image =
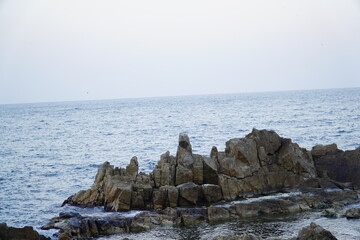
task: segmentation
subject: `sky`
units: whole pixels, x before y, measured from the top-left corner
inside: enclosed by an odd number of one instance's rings
[[[252,92],[334,88],[360,87],[360,0],[253,0],[249,1],[229,0],[220,1],[206,0],[126,0],[106,1],[78,0],[0,0],[0,104],[38,102],[128,98],[142,97]]]

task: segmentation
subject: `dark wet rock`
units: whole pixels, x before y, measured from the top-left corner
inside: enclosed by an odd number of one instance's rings
[[[300,230],[297,238],[295,239],[298,240],[336,240],[337,238],[329,231],[314,223],[311,223],[309,226],[305,227]]]
[[[348,209],[345,213],[346,218],[351,219],[360,219],[360,208],[350,208],[352,209]]]
[[[51,239],[46,237],[42,235],[41,235],[30,226],[26,226],[22,228],[8,227],[6,223],[0,223],[0,239],[3,240],[48,240]]]
[[[337,149],[336,145],[332,145],[324,146],[317,146],[313,148],[312,153],[314,161],[316,167],[317,175],[322,178],[328,178],[337,182],[344,183],[344,187],[353,187],[360,190],[360,147],[354,150],[345,151],[345,152]]]

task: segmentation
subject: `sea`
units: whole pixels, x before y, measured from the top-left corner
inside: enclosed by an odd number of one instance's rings
[[[338,89],[293,91],[208,95],[106,100],[0,105],[0,222],[6,222],[9,226],[20,227],[30,225],[47,236],[52,236],[53,231],[41,231],[40,227],[63,211],[76,211],[83,214],[96,215],[117,214],[103,212],[103,208],[84,209],[61,205],[66,198],[80,190],[90,188],[94,180],[98,167],[107,160],[114,166],[125,167],[133,156],[137,156],[141,171],[150,172],[160,158],[161,154],[169,150],[172,155],[176,154],[179,133],[188,133],[195,154],[209,155],[213,145],[223,152],[227,139],[243,137],[251,132],[253,128],[275,130],[280,136],[291,139],[302,147],[311,150],[313,145],[337,143],[339,149],[350,150],[360,146],[360,88]],[[140,239],[208,239],[213,236],[239,233],[246,231],[265,237],[274,237],[295,236],[299,228],[313,221],[333,231],[339,239],[360,239],[360,220],[330,219],[323,218],[319,213],[306,213],[282,218],[263,219],[258,221],[233,222],[216,225],[206,225],[192,229],[162,228],[139,234],[125,236]],[[102,239],[119,239],[123,235],[107,237]]]

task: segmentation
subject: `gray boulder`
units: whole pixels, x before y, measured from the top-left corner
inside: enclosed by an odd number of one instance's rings
[[[335,240],[337,239],[331,232],[312,222],[310,225],[301,229],[296,240]]]

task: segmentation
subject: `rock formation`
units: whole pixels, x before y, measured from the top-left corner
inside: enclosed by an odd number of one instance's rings
[[[294,188],[306,185],[310,183],[315,184],[316,172],[311,154],[288,139],[282,138],[273,131],[252,129],[254,130],[245,137],[232,139],[227,142],[225,152],[219,152],[216,147],[212,148],[209,157],[193,154],[189,137],[185,134],[180,134],[176,156],[171,156],[169,152],[162,154],[154,170],[149,174],[138,172],[138,162],[136,157],[132,158],[129,165],[125,168],[114,167],[107,161],[99,169],[91,189],[80,191],[67,199],[64,203],[81,206],[104,206],[107,211],[121,211],[133,209],[164,209],[168,207],[184,207],[207,206],[218,201],[231,201],[239,198],[282,191],[288,188]]]
[[[43,229],[60,229],[59,239],[79,239],[119,233],[145,231],[157,226],[191,226],[204,222],[213,223],[242,218],[257,218],[270,215],[296,213],[313,209],[323,209],[323,216],[334,217],[338,216],[334,212],[346,205],[359,202],[358,193],[347,188],[352,187],[347,181],[359,187],[358,177],[360,148],[345,152],[338,150],[336,145],[316,146],[309,152],[290,140],[281,137],[273,131],[252,129],[254,130],[244,138],[236,138],[226,141],[226,149],[222,152],[213,147],[209,156],[203,156],[193,153],[189,137],[185,134],[180,134],[176,156],[172,156],[169,152],[162,154],[154,170],[148,174],[139,171],[139,165],[136,157],[132,158],[127,168],[117,168],[106,161],[98,170],[91,189],[81,191],[69,197],[64,203],[83,207],[96,206],[103,206],[106,211],[125,211],[135,209],[146,210],[133,217],[93,217],[82,216],[76,213],[64,213],[50,221]],[[317,225],[313,224],[301,231],[296,239],[334,239],[330,234]],[[349,218],[358,218],[359,209],[348,211],[345,215]],[[254,236],[243,235],[240,239],[258,239]],[[269,198],[269,194],[280,193],[280,194]],[[327,188],[334,188],[330,192]],[[241,199],[255,197],[251,199]]]
[[[313,147],[311,152],[315,163],[317,173],[319,177],[325,178],[329,178],[335,181],[345,183],[351,183],[355,189],[360,189],[360,147],[354,150],[344,151],[338,149],[336,144],[329,145],[321,146],[320,145]]]

